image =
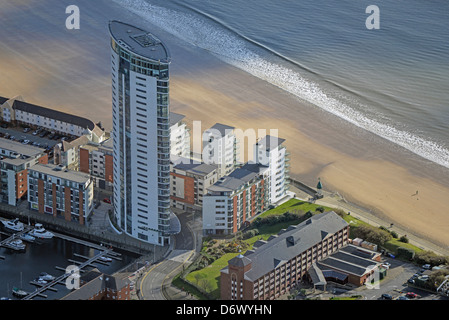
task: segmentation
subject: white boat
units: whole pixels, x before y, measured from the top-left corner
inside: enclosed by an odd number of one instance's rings
[[[56,278],[55,277],[45,272],[42,272],[39,277],[39,279],[42,279],[46,281],[52,281]]]
[[[22,240],[29,242],[33,242],[35,241],[35,237],[34,237],[27,233],[21,235],[18,237]]]
[[[49,239],[53,237],[54,235],[54,234],[48,231],[39,223],[38,222],[35,226],[35,227],[29,234],[34,237],[42,239]]]
[[[3,220],[2,221],[3,224],[6,228],[16,232],[19,232],[24,230],[24,226],[23,223],[20,222],[18,218],[15,218],[17,219],[7,221]]]
[[[15,239],[17,240],[13,240],[6,243],[6,246],[15,250],[23,250],[27,247],[26,246],[20,239]]]
[[[23,290],[16,287],[15,286],[12,290],[12,294],[17,297],[22,298],[26,297],[29,293]]]
[[[110,262],[113,260],[111,258],[103,256],[102,256],[98,259],[104,262]]]
[[[47,284],[48,282],[40,277],[34,280],[34,282],[38,284],[43,285]]]

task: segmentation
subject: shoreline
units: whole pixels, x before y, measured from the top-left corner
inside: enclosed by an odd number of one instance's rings
[[[220,60],[206,51],[189,45],[146,22],[137,16],[112,3],[102,0],[92,3],[86,0],[78,2],[84,16],[80,31],[67,31],[64,26],[64,5],[54,0],[46,0],[39,3],[1,4],[0,8],[6,9],[5,19],[0,20],[0,29],[7,30],[19,25],[21,20],[28,19],[19,41],[7,31],[0,32],[5,44],[0,50],[0,65],[4,75],[0,77],[0,95],[10,98],[21,94],[26,101],[91,118],[95,122],[101,121],[104,127],[110,131],[112,119],[110,81],[109,36],[107,32],[107,21],[114,19],[134,21],[138,25],[152,30],[169,47],[172,55],[170,95],[171,111],[185,114],[189,126],[193,120],[201,120],[203,131],[217,122],[243,129],[278,129],[280,137],[286,139],[285,145],[290,153],[291,176],[313,187],[320,177],[325,190],[338,192],[351,202],[371,210],[378,216],[408,228],[411,232],[449,247],[449,214],[444,212],[449,205],[449,170],[424,159],[392,143],[352,125],[270,84]],[[63,20],[58,22],[42,24],[43,19],[53,15],[58,16]],[[46,14],[30,14],[41,10]],[[419,197],[413,197],[417,190]]]

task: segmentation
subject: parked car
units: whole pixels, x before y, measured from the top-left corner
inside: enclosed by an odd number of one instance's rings
[[[109,198],[104,198],[103,200],[105,203],[109,203],[110,205],[111,201]]]
[[[411,300],[405,296],[399,296],[397,300]]]
[[[24,128],[23,132],[26,133],[30,131],[32,129],[28,127],[27,127],[25,128]]]
[[[381,295],[381,298],[387,300],[392,300],[392,296],[389,294],[384,293],[384,294]]]
[[[423,269],[428,270],[432,267],[431,266],[430,264],[424,264],[422,267]]]
[[[416,298],[417,296],[417,294],[413,292],[408,292],[406,295],[406,297],[411,298]]]

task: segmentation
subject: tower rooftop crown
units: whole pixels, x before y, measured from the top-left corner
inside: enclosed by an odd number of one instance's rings
[[[147,31],[129,24],[114,20],[109,22],[109,31],[111,36],[119,46],[139,56],[158,62],[167,64],[171,62],[170,54],[167,47],[155,36]]]

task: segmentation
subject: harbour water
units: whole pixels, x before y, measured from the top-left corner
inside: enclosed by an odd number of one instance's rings
[[[70,259],[83,262],[85,260],[76,256],[75,254],[92,257],[100,252],[96,249],[67,240],[54,237],[53,239],[43,240],[38,243],[26,243],[26,251],[16,251],[6,248],[0,248],[0,256],[6,257],[4,260],[0,259],[0,297],[8,297],[11,299],[16,299],[11,292],[14,287],[18,287],[28,292],[34,291],[37,287],[29,282],[36,279],[43,271],[57,277],[65,272],[54,267],[66,268],[74,264],[68,260]],[[129,265],[136,259],[135,255],[119,251],[121,260],[113,260],[106,265],[99,263],[95,264],[99,270],[107,274],[112,274],[117,271],[121,270]],[[47,298],[39,297],[33,298],[33,300],[52,299],[58,299],[64,296],[70,292],[64,285],[59,284],[55,286],[57,293],[50,290],[44,292]],[[2,239],[7,238],[3,234]]]
[[[449,167],[449,44],[448,21],[449,3],[443,0],[427,1],[416,0],[406,1],[356,1],[344,0],[336,2],[325,0],[283,1],[257,0],[242,1],[177,0],[113,0],[117,3],[139,15],[151,23],[198,47],[205,49],[225,61],[273,84],[353,124],[377,135],[444,167]],[[367,30],[365,23],[369,15],[365,11],[369,5],[378,5],[380,12],[380,28],[376,30]]]

